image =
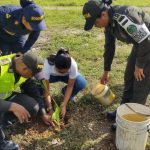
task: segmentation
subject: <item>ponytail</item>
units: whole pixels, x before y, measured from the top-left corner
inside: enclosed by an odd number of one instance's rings
[[[69,69],[71,65],[71,58],[68,51],[66,49],[62,48],[60,48],[56,54],[54,54],[50,55],[47,59],[49,64],[51,65],[55,65],[57,67],[55,68],[62,69]]]

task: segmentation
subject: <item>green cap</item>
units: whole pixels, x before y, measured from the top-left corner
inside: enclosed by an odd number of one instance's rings
[[[28,51],[30,52],[25,52],[27,53],[23,54],[22,59],[25,65],[30,69],[31,69],[31,70],[33,74],[34,75],[35,75],[40,72],[41,72],[41,71],[43,67],[43,62],[41,58],[31,51]]]
[[[83,7],[83,12],[82,12],[84,17],[85,17],[86,22],[84,28],[84,30],[88,30],[92,29],[93,26],[97,18],[99,17],[105,6],[105,4],[100,0],[89,0],[88,3],[87,1]]]

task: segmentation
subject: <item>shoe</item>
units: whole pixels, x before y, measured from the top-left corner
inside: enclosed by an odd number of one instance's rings
[[[114,131],[116,131],[117,125],[118,124],[114,123],[111,125],[111,130]]]
[[[11,141],[7,140],[3,140],[0,144],[0,150],[19,150],[19,145],[16,144]]]
[[[112,112],[107,112],[107,116],[110,120],[111,119],[115,120],[117,111],[116,110]]]

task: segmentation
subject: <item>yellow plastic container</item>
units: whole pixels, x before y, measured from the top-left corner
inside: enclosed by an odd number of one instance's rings
[[[92,90],[92,94],[95,98],[99,100],[99,102],[103,105],[109,105],[113,102],[115,98],[115,94],[111,91],[107,85],[99,84],[94,88]]]

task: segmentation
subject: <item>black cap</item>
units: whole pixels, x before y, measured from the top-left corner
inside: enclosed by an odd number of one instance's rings
[[[33,74],[34,75],[35,75],[40,72],[41,72],[41,71],[43,67],[43,62],[41,58],[36,55],[36,54],[31,51],[28,51],[30,52],[25,52],[27,53],[23,54],[22,59],[25,65],[30,69],[31,69],[31,70]]]
[[[87,1],[83,7],[83,13],[82,11],[84,18],[85,16],[86,22],[84,28],[84,30],[88,30],[92,29],[93,26],[97,18],[99,17],[105,6],[105,4],[100,0],[89,0],[88,3]]]

